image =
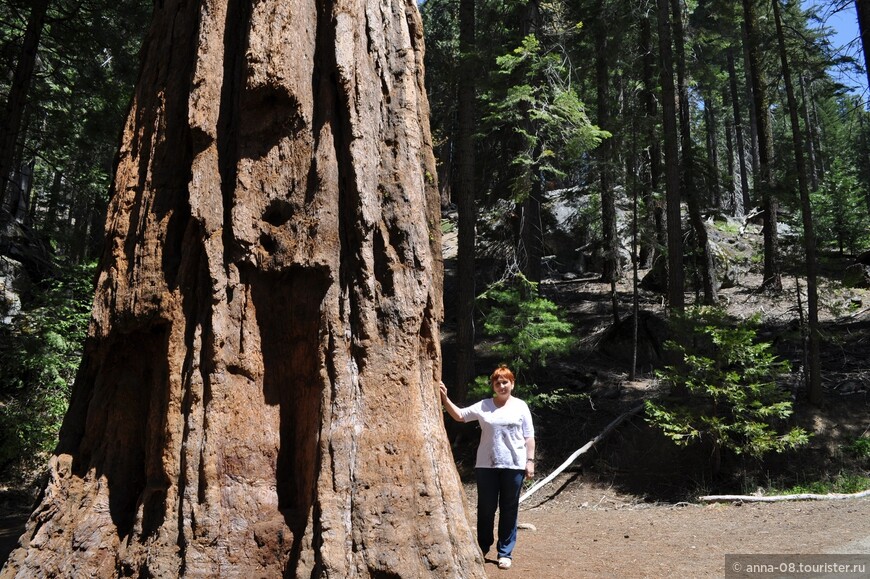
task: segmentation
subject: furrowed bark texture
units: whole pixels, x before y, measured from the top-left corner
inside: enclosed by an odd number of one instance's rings
[[[435,385],[441,373],[438,323],[442,317],[439,209],[423,79],[423,38],[416,4],[399,0],[167,0],[155,4],[155,18],[145,45],[142,75],[122,140],[107,223],[107,239],[86,352],[44,496],[1,576],[274,577],[484,577],[483,561],[465,517],[465,501],[447,442]]]

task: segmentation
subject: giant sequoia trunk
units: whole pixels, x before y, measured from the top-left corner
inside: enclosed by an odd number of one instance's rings
[[[361,0],[166,0],[158,4],[145,48],[142,74],[122,142],[107,223],[107,240],[85,356],[43,498],[2,576],[266,577],[484,577],[482,558],[465,518],[464,499],[443,428],[435,386],[440,374],[439,332],[441,276],[437,194],[422,70],[423,54],[420,19],[414,2]]]

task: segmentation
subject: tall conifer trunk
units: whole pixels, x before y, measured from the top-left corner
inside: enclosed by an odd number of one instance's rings
[[[734,123],[734,130],[740,178],[740,199],[742,202],[739,206],[739,210],[735,211],[736,216],[743,216],[745,211],[749,211],[751,207],[751,202],[749,194],[749,190],[748,171],[746,165],[746,153],[743,134],[743,127],[735,66],[734,51],[730,47],[727,52],[728,67],[729,73],[729,84]]]
[[[805,263],[807,279],[807,308],[808,315],[807,358],[808,393],[810,402],[815,405],[821,405],[823,396],[820,371],[818,303],[816,254],[816,239],[811,206],[806,165],[803,153],[804,144],[800,129],[799,114],[785,41],[781,12],[780,0],[772,0],[773,11],[786,94],[793,140],[793,148],[799,186],[802,220],[804,232]]]
[[[747,29],[746,19],[745,16],[741,27],[742,33],[742,47],[744,64],[743,68],[744,78],[744,93],[748,104],[749,120],[749,137],[751,168],[754,183],[758,181],[760,169],[759,140],[759,127],[756,109],[754,105],[755,99],[750,60],[750,42]],[[756,198],[755,203],[759,202]]]
[[[596,158],[601,200],[602,235],[604,247],[604,256],[602,280],[608,282],[617,279],[617,259],[616,248],[617,240],[616,213],[611,164],[612,139],[605,139],[598,147]],[[595,45],[596,104],[597,125],[607,130],[612,129],[610,109],[611,103],[609,90],[610,86],[609,66],[608,23],[609,16],[604,0],[597,0],[596,9],[598,20],[594,31]]]
[[[657,0],[658,13],[660,76],[662,91],[662,111],[664,138],[666,202],[668,279],[668,306],[671,311],[680,312],[685,310],[682,229],[681,225],[679,148],[676,104],[677,94],[674,79],[672,39],[670,27],[669,0]]]
[[[712,173],[711,188],[712,186],[712,197],[710,200],[714,208],[721,209],[722,202],[719,178],[720,174],[718,127],[715,98],[713,91],[709,91],[704,100],[704,113],[707,149],[709,162]]]
[[[698,258],[695,260],[700,274],[703,293],[703,302],[709,306],[717,302],[717,295],[715,277],[715,267],[705,224],[702,217],[695,168],[694,146],[691,136],[690,109],[688,94],[688,86],[685,57],[685,35],[682,20],[682,0],[671,0],[673,36],[675,49],[679,105],[679,119],[682,155],[680,162],[682,170],[681,182],[688,209],[690,221],[695,232]]]
[[[461,0],[459,16],[460,34],[460,67],[458,74],[458,134],[457,138],[459,175],[457,191],[459,220],[458,229],[458,260],[457,353],[457,367],[454,397],[456,401],[462,402],[466,400],[468,385],[475,377],[474,352],[475,331],[474,320],[474,305],[476,296],[475,275],[475,229],[477,220],[475,178],[474,116],[475,92],[475,0]]]
[[[36,64],[37,51],[48,11],[49,0],[34,0],[31,9],[22,43],[19,59],[16,65],[3,114],[0,118],[0,225],[13,218],[21,193],[15,185],[10,181],[14,170],[14,162],[17,143],[21,136],[24,113],[27,103],[27,98]]]
[[[544,253],[543,234],[541,219],[541,206],[544,194],[544,185],[539,165],[536,161],[530,171],[529,189],[519,208],[521,216],[520,223],[518,256],[520,269],[527,278],[536,283],[542,281],[542,261]],[[530,0],[521,12],[522,19],[520,26],[521,36],[536,35],[540,29],[541,21],[540,7],[538,0]],[[537,131],[536,126],[537,122],[527,108],[523,113],[523,123],[526,131],[534,135]],[[536,144],[532,154],[532,159],[538,159],[542,152],[540,144]],[[539,78],[537,82],[544,82],[544,78]]]
[[[764,286],[777,291],[782,287],[779,259],[777,223],[778,204],[774,194],[773,159],[773,140],[767,91],[762,78],[760,46],[755,0],[742,0],[747,39],[748,65],[752,84],[753,102],[758,130],[759,173],[757,187],[761,195],[763,224]]]
[[[798,76],[802,103],[801,110],[805,127],[807,127],[804,137],[805,145],[807,153],[807,171],[810,182],[810,190],[814,191],[818,190],[819,186],[815,146],[811,121],[809,112],[810,108],[808,104],[809,96],[803,74]]]
[[[870,0],[855,0],[858,23],[865,63],[865,70],[870,84]]]
[[[661,163],[661,149],[659,143],[660,138],[656,130],[658,108],[654,77],[656,54],[652,44],[652,27],[650,21],[652,8],[650,5],[641,18],[640,51],[643,56],[643,90],[645,134],[648,142],[644,154],[645,166],[643,184],[643,198],[646,209],[646,227],[654,233],[654,242],[645,240],[641,241],[640,261],[643,267],[651,267],[653,261],[667,244],[662,204],[654,198],[660,187]]]
[[[436,385],[441,375],[438,322],[442,316],[439,205],[423,81],[423,40],[415,2],[275,0],[166,0],[158,4],[146,42],[142,72],[122,139],[107,222],[107,237],[86,350],[43,497],[2,577],[484,577],[483,560],[466,520],[461,486],[446,439]]]
[[[616,282],[620,276],[615,192],[612,179],[613,149],[612,139],[606,139],[599,145],[597,159],[599,177],[604,255],[602,270],[602,281],[610,283],[611,291],[612,313],[614,323],[619,323],[618,303],[616,293]],[[595,28],[596,63],[597,117],[597,125],[606,130],[612,130],[611,125],[609,79],[608,13],[604,0],[599,0],[596,7],[599,20]]]

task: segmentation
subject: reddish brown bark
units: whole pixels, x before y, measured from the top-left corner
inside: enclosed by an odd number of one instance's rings
[[[442,318],[439,207],[423,83],[423,41],[419,15],[413,2],[334,1],[168,0],[158,4],[145,49],[143,70],[122,142],[107,223],[107,239],[86,352],[43,499],[2,577],[46,576],[319,577],[484,577],[482,558],[466,520],[461,487],[446,440],[437,396],[440,362],[438,321]]]

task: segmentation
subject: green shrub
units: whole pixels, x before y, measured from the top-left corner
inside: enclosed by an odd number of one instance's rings
[[[552,408],[575,405],[582,401],[589,400],[590,396],[586,393],[571,392],[564,388],[559,388],[545,392],[540,392],[535,384],[520,386],[514,393],[520,397],[532,408]],[[469,390],[468,400],[478,400],[492,396],[492,391],[488,376],[478,376]]]
[[[870,458],[870,437],[863,436],[856,439],[846,447],[847,452],[859,458]]]
[[[496,131],[503,130],[512,132],[518,138],[511,164],[515,171],[512,181],[513,201],[520,202],[529,196],[534,179],[563,178],[588,151],[593,149],[611,134],[591,123],[586,113],[585,106],[571,82],[571,69],[566,66],[567,60],[558,50],[546,48],[534,34],[523,37],[520,46],[496,58],[497,74],[496,79],[501,81],[483,96],[486,111],[484,119],[485,126]]]
[[[518,273],[512,280],[496,282],[478,297],[485,314],[483,328],[485,336],[498,340],[491,350],[504,360],[517,374],[545,367],[549,358],[567,354],[575,345],[572,325],[563,319],[563,315],[555,303],[539,295],[537,285]]]
[[[20,315],[9,325],[0,326],[0,393],[0,467],[8,475],[9,471],[31,466],[56,445],[59,427],[67,408],[71,388],[80,360],[92,303],[93,289],[92,280],[95,263],[87,266],[68,267],[59,278],[47,281],[36,290]]]
[[[478,302],[484,313],[483,334],[496,342],[490,349],[520,377],[532,379],[526,381],[524,398],[531,406],[559,404],[578,396],[561,390],[540,393],[534,383],[534,376],[544,368],[550,359],[564,356],[571,352],[576,344],[572,325],[564,319],[564,315],[553,302],[540,296],[537,285],[518,273],[513,278],[495,283],[478,297]],[[469,393],[469,397],[485,397],[491,394],[487,375],[477,378]]]
[[[659,372],[659,379],[680,395],[666,398],[658,402],[647,401],[647,420],[680,446],[705,441],[712,446],[714,453],[714,473],[718,468],[719,453],[724,449],[758,458],[770,451],[779,452],[805,444],[809,438],[805,430],[796,427],[780,433],[783,423],[792,413],[792,405],[787,393],[777,386],[776,380],[788,367],[786,362],[776,359],[772,353],[770,344],[756,341],[755,319],[735,326],[728,325],[721,310],[710,308],[698,308],[677,321],[677,335],[682,337],[681,342],[672,341],[665,345],[679,355],[680,362]]]
[[[774,488],[770,489],[769,494],[774,495],[809,494],[828,494],[833,493],[852,494],[864,491],[870,488],[870,477],[863,475],[852,473],[840,473],[834,477],[825,479],[800,483],[784,489],[780,489]]]
[[[838,156],[834,161],[819,190],[811,195],[815,216],[816,235],[819,240],[820,247],[835,245],[840,252],[857,252],[870,241],[868,234],[868,217],[864,191],[858,178],[856,169]]]

